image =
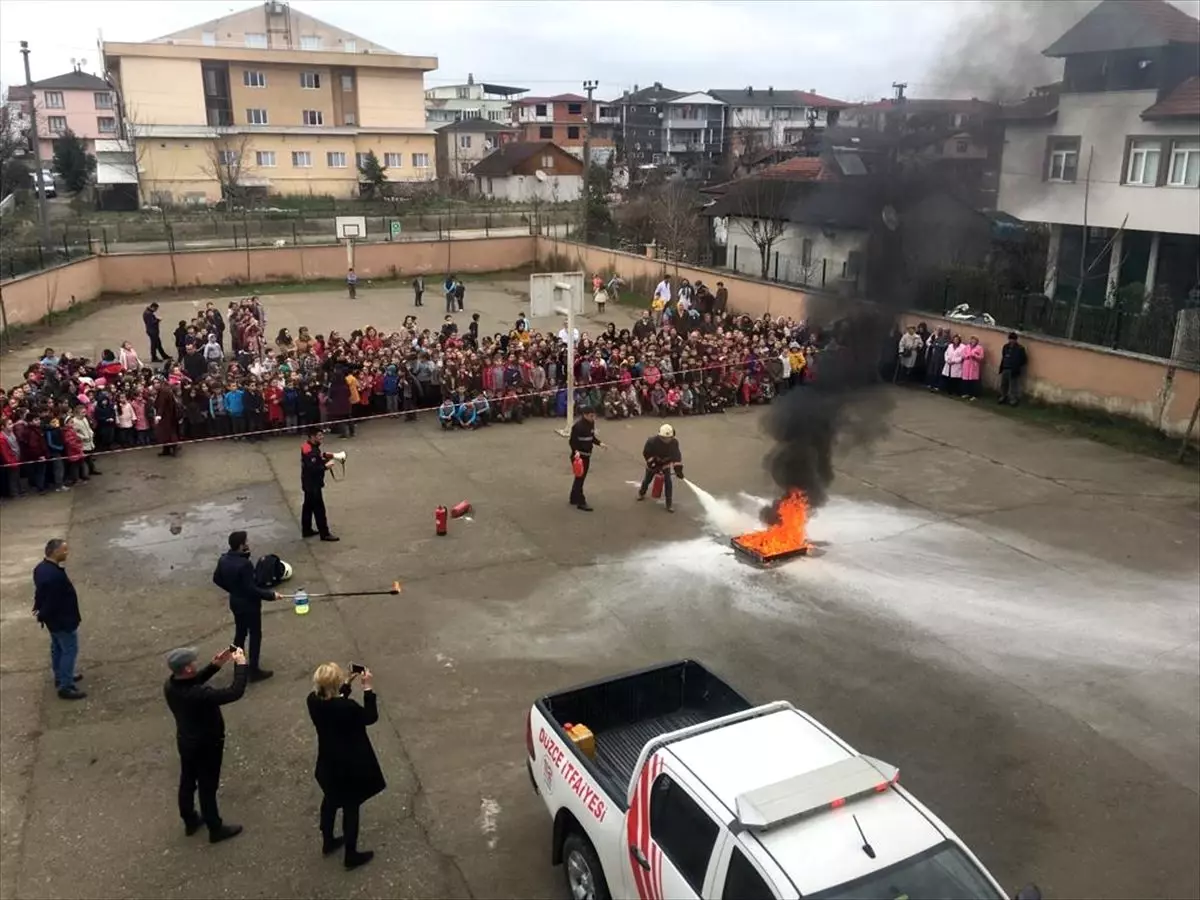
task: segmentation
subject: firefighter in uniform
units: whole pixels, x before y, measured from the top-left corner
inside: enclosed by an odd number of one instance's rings
[[[587,503],[584,492],[584,484],[590,468],[590,460],[593,448],[605,446],[594,433],[595,411],[589,407],[583,407],[579,418],[571,428],[569,439],[572,466],[577,458],[582,464],[582,472],[575,477],[572,485],[569,502],[581,511],[592,511],[592,507]]]
[[[326,471],[335,465],[331,455],[322,451],[321,446],[323,431],[319,428],[309,428],[308,439],[301,447],[301,479],[303,494],[303,501],[301,522],[303,538],[319,535],[321,541],[337,541],[340,539],[330,532],[322,493]],[[314,516],[316,521],[316,531],[312,528]]]
[[[664,422],[656,435],[648,439],[644,445],[643,454],[646,466],[643,479],[637,495],[639,501],[644,500],[648,489],[656,476],[662,475],[666,512],[673,512],[673,500],[672,469],[675,476],[681,479],[684,477],[680,447],[672,425]]]

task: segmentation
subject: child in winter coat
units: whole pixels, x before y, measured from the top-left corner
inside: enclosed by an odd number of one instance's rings
[[[382,381],[382,391],[387,413],[394,414],[399,411],[401,395],[401,381],[397,365],[389,364],[385,369]]]
[[[117,412],[117,428],[120,442],[124,447],[134,446],[136,433],[135,428],[135,413],[130,396],[122,396],[119,401]]]
[[[680,412],[681,392],[679,388],[672,383],[667,387],[665,399],[667,415],[676,415]]]
[[[134,417],[135,443],[139,446],[149,445],[151,441],[151,424],[147,413],[146,402],[142,395],[138,394],[130,401],[133,409]]]
[[[79,434],[73,426],[73,417],[69,417],[62,429],[62,433],[66,462],[65,481],[66,485],[71,486],[81,480],[86,482],[90,479],[84,470],[83,462],[85,457],[83,444]]]
[[[447,397],[438,408],[438,419],[443,430],[449,430],[455,422],[456,405],[453,400]]]
[[[278,429],[283,427],[285,423],[285,417],[282,400],[284,391],[280,381],[272,381],[263,392],[263,399],[266,410],[267,426],[272,429]]]

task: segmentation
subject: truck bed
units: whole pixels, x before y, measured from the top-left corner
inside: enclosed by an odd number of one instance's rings
[[[578,753],[584,764],[622,807],[641,752],[648,742],[661,735],[750,708],[751,704],[726,683],[698,662],[684,660],[608,679],[544,697],[537,702],[544,715],[562,730],[568,724],[583,724],[592,730],[596,743],[596,754],[591,760]]]

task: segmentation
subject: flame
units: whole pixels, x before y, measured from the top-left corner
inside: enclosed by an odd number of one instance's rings
[[[806,528],[808,509],[806,500],[802,492],[793,489],[775,506],[776,523],[763,530],[743,534],[734,538],[734,542],[766,559],[784,554],[807,549]]]

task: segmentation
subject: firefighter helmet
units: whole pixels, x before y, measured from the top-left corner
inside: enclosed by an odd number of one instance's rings
[[[659,436],[668,439],[674,438],[675,434],[675,431],[672,425],[668,423],[664,423],[660,427],[658,432]]]

